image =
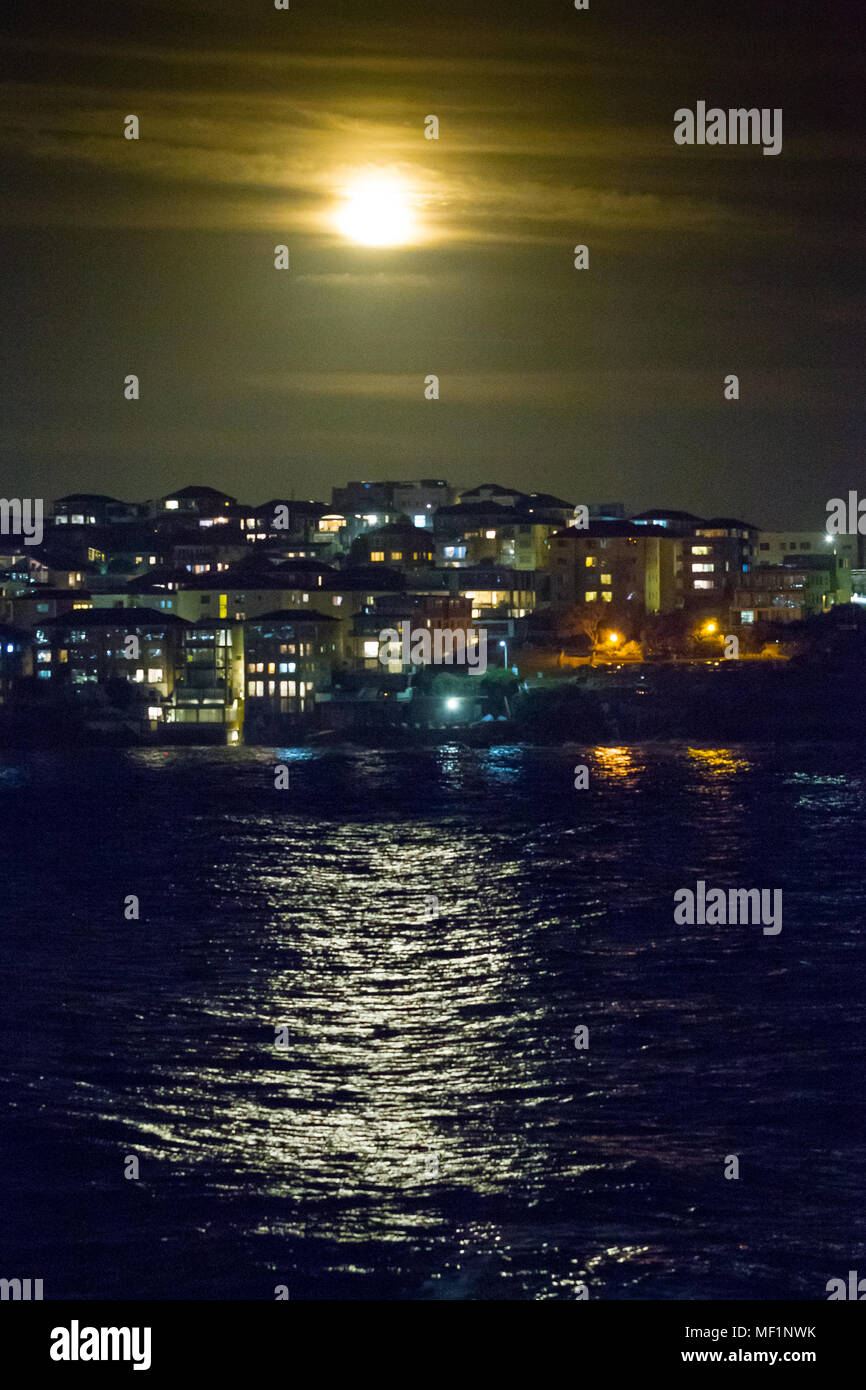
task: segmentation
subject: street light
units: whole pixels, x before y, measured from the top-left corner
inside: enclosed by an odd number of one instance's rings
[[[608,640],[610,644],[615,645],[619,642],[619,634],[615,632],[611,632],[609,636]]]
[[[504,652],[503,669],[507,669],[508,663],[507,648],[507,644],[505,640],[500,640],[498,644],[500,648],[504,648]]]

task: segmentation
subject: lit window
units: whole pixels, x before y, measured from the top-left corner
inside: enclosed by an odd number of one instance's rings
[[[413,518],[414,524],[416,528],[422,528],[426,527],[426,521],[427,519],[425,514],[416,514]]]
[[[754,610],[743,610],[741,613],[741,622],[744,624],[754,623],[755,619],[755,615]]]
[[[276,670],[276,665],[273,661],[268,664],[268,673],[273,674]]]
[[[284,680],[280,680],[279,685],[280,697],[286,697],[288,694],[288,681]]]
[[[715,566],[711,563],[692,563],[692,573],[705,572],[713,572]]]
[[[256,669],[256,664],[253,662],[247,662],[247,669],[249,673],[254,673]]]
[[[291,679],[288,683],[288,692],[290,697],[294,697],[296,693],[296,682]]]
[[[377,658],[379,651],[379,644],[377,640],[365,640],[364,645],[364,655],[366,659]]]
[[[385,557],[384,556],[384,552],[380,551],[371,552],[371,562],[383,562]]]
[[[707,546],[691,546],[691,553],[694,555],[709,555],[711,552],[711,547]]]
[[[586,602],[593,602],[597,601],[598,595],[597,591],[587,591],[584,596]]]
[[[264,670],[264,662],[260,662],[256,664],[255,668],[257,672],[262,673]]]
[[[591,556],[587,556],[585,559],[585,567],[593,567],[597,565],[597,557]]]
[[[612,602],[612,592],[608,591],[604,591],[602,594],[602,600],[606,602]]]
[[[403,557],[403,553],[398,551],[399,552],[395,552],[391,551],[391,561],[402,561]]]
[[[276,684],[275,680],[268,680],[268,692],[269,696],[273,696],[275,692]]]
[[[485,530],[485,538],[490,539],[496,539],[496,529]]]
[[[332,602],[333,606],[341,606],[343,601],[343,595],[334,595],[332,598]]]
[[[158,706],[148,707],[148,718],[152,720],[159,720],[162,715],[162,709]]]
[[[148,668],[147,678],[149,683],[160,683],[163,679],[163,668]]]
[[[143,682],[144,680],[145,673],[143,668],[137,668],[134,675],[133,679],[137,682]]]
[[[694,587],[697,589],[714,589],[714,580],[694,580]]]
[[[165,505],[167,510],[174,510],[179,508],[179,501],[176,499],[167,499]]]
[[[602,573],[600,577],[602,585],[611,585],[612,581],[612,577],[610,573]]]

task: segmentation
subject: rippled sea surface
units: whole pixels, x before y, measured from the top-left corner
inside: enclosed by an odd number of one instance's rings
[[[654,744],[615,748],[448,748],[380,752],[241,749],[5,754],[0,758],[2,1275],[44,1278],[45,1298],[272,1298],[278,1284],[293,1298],[571,1299],[582,1282],[593,1299],[826,1298],[825,1283],[864,1261],[866,948],[863,751],[840,745],[707,748]],[[757,926],[676,926],[672,894],[702,878],[711,886],[783,889],[783,932],[769,937]],[[288,790],[273,787],[277,757],[291,769]],[[141,920],[125,920],[124,899],[139,896]],[[589,767],[589,789],[574,789],[574,766]],[[740,1179],[724,1179],[726,1156],[739,1156]],[[129,1155],[139,1158],[139,1180],[123,1178]],[[579,1025],[589,1029],[589,1048],[574,1046]]]

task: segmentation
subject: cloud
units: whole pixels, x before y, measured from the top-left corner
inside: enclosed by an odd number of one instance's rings
[[[621,414],[643,411],[678,409],[729,410],[738,408],[723,400],[723,380],[727,371],[712,363],[705,366],[623,366],[611,369],[529,372],[515,371],[483,372],[441,371],[439,375],[440,399],[430,403],[424,399],[424,373],[322,372],[256,376],[243,384],[267,394],[398,401],[446,411],[449,406],[489,406],[576,409],[610,408]],[[791,368],[777,371],[751,371],[742,375],[740,408],[834,410],[847,401],[851,406],[863,396],[864,372],[857,370]]]
[[[575,109],[574,86],[581,64],[569,47],[552,49],[550,64],[533,57],[448,55],[432,94],[411,74],[429,74],[430,57],[348,52],[343,54],[209,51],[201,54],[152,46],[58,45],[56,52],[82,61],[82,76],[74,81],[10,82],[0,92],[0,153],[57,180],[57,197],[39,202],[27,177],[8,181],[0,222],[27,226],[39,217],[47,225],[272,229],[333,244],[330,214],[342,187],[360,167],[385,167],[401,173],[410,186],[430,245],[538,244],[577,240],[584,229],[621,233],[698,229],[721,232],[750,215],[741,206],[743,181],[735,166],[719,162],[714,180],[703,196],[671,142],[671,121],[618,124]],[[141,139],[124,140],[121,122],[129,112],[140,116]],[[424,140],[423,119],[430,111],[441,118],[440,141]],[[203,86],[189,88],[187,69],[193,62]],[[547,102],[539,107],[538,86],[543,80]]]

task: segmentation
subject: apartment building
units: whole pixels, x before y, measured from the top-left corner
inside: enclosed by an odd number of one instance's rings
[[[333,671],[343,662],[344,624],[339,619],[323,613],[276,610],[247,620],[244,624],[244,660],[246,676],[245,730],[247,742],[276,737],[309,720],[315,710],[316,696],[330,691]]]

